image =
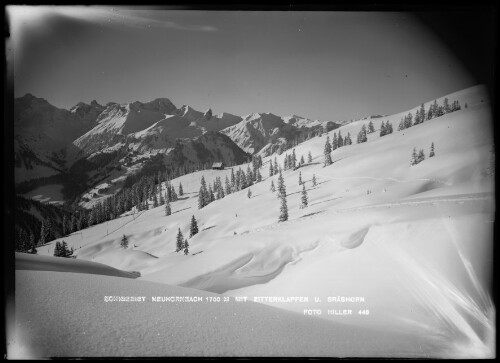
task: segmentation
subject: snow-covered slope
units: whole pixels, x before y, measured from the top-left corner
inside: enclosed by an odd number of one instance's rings
[[[269,160],[275,158],[283,166],[284,154],[264,158],[263,181],[252,186],[252,197],[248,199],[246,190],[230,194],[199,210],[197,202],[201,176],[210,184],[218,175],[223,180],[232,173],[230,169],[202,171],[182,176],[172,181],[176,189],[181,182],[186,195],[172,203],[173,214],[166,217],[162,206],[135,214],[128,213],[108,223],[92,227],[64,238],[69,246],[73,246],[78,260],[91,260],[127,271],[139,271],[141,280],[181,286],[250,299],[300,314],[321,310],[321,314],[309,318],[319,326],[326,321],[374,331],[373,337],[406,333],[409,340],[424,336],[434,342],[434,347],[411,345],[401,353],[399,343],[390,340],[379,345],[382,355],[468,358],[495,356],[495,307],[491,297],[493,224],[495,212],[493,178],[486,172],[490,163],[493,140],[491,110],[481,87],[474,87],[447,97],[461,102],[462,109],[383,137],[377,132],[368,135],[368,143],[347,145],[332,152],[333,165],[323,167],[323,153],[326,137],[338,132],[355,137],[365,120],[353,122],[320,137],[315,137],[295,147],[297,158],[312,153],[312,161],[295,170],[284,171],[289,221],[278,223],[280,204],[275,193],[269,191],[272,179],[277,186],[277,176],[268,177]],[[199,233],[189,239],[189,255],[174,252],[178,227],[187,238],[192,215],[198,220]],[[356,346],[346,345],[348,351],[333,350],[334,356],[360,356],[370,346],[374,338],[356,340]],[[255,298],[266,297],[307,297],[309,302],[274,302]],[[426,159],[417,165],[409,166],[413,147],[425,150]],[[298,185],[299,172],[305,182],[309,204],[307,208],[300,208],[302,186]],[[406,112],[372,120],[378,130],[382,121],[398,122]],[[39,254],[52,255],[56,240],[39,249]],[[130,248],[120,249],[120,240],[124,234],[129,238]],[[431,142],[435,144],[435,157],[428,158]],[[267,123],[258,117],[250,118],[258,126]],[[342,301],[342,297],[355,297],[357,301]],[[313,175],[317,180],[317,186],[312,184]]]
[[[55,357],[173,357],[186,356],[235,357],[284,356],[303,357],[350,356],[354,353],[361,357],[402,356],[425,357],[427,352],[437,351],[436,344],[427,337],[405,332],[380,334],[370,329],[323,321],[251,302],[237,302],[232,298],[193,289],[109,276],[42,271],[16,271],[16,297],[15,324],[9,327],[7,355],[8,359],[21,359]],[[152,302],[153,297],[182,297],[186,302]],[[105,297],[120,297],[142,297],[145,301],[105,301]],[[387,354],[387,346],[394,346],[394,352]]]

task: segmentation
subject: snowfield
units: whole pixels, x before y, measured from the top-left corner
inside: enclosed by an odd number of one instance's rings
[[[186,194],[172,204],[172,216],[165,216],[163,206],[141,212],[129,211],[116,220],[91,227],[40,247],[34,259],[48,259],[33,266],[65,263],[65,269],[35,268],[16,272],[16,338],[11,342],[9,356],[181,356],[186,355],[384,357],[471,358],[495,358],[495,307],[491,298],[493,262],[494,180],[487,173],[493,141],[491,109],[482,87],[473,87],[449,96],[449,101],[459,100],[463,109],[397,132],[400,114],[372,119],[376,130],[364,144],[355,144],[358,131],[371,120],[354,121],[328,133],[331,141],[334,133],[350,134],[354,144],[332,151],[333,165],[323,167],[323,152],[326,136],[312,138],[295,147],[297,160],[311,152],[313,161],[297,169],[284,171],[289,221],[278,223],[280,205],[276,194],[270,191],[271,179],[277,186],[277,176],[269,177],[269,160],[276,158],[282,166],[285,154],[263,158],[262,182],[251,186],[252,196],[249,200],[246,190],[234,193],[199,210],[197,203],[202,174],[208,183],[231,175],[231,169],[195,172],[172,180],[177,192],[180,182]],[[151,296],[187,296],[230,298],[228,303],[152,303]],[[189,239],[189,255],[174,252],[178,227],[187,239],[192,215],[198,220],[199,233]],[[56,242],[64,240],[75,249],[76,260],[51,257]],[[124,274],[132,272],[134,279],[98,275],[93,266],[99,262]],[[146,302],[104,303],[106,295],[146,296]],[[425,150],[426,160],[410,167],[412,148]],[[299,172],[307,188],[309,207],[300,209],[302,186],[298,184]],[[395,132],[380,138],[380,125],[390,119]],[[88,273],[70,273],[69,264],[88,263]],[[272,297],[305,297],[308,302],[276,302]],[[123,250],[119,243],[124,234],[129,238],[129,247]],[[436,157],[429,158],[430,143],[434,142]],[[238,302],[241,297],[260,302]],[[319,183],[312,186],[313,174]]]

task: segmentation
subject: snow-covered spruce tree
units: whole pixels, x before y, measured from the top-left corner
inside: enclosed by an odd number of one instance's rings
[[[365,124],[363,124],[359,133],[358,134],[357,139],[357,143],[363,143],[367,141],[367,132]]]
[[[352,145],[352,141],[349,131],[348,134],[346,137],[346,144],[348,145]]]
[[[302,166],[305,162],[304,157],[302,154],[299,162],[299,166],[300,164]]]
[[[68,222],[67,219],[66,215],[63,215],[62,226],[62,232],[64,237],[67,233],[68,228],[67,227]]]
[[[282,194],[281,193],[279,197],[280,201],[280,211],[279,222],[283,222],[288,220],[288,210],[287,205],[286,196]]]
[[[382,121],[380,129],[380,137],[385,136],[388,132],[387,127],[384,121]]]
[[[414,147],[412,152],[411,157],[410,165],[416,165],[418,162],[416,148]]]
[[[294,148],[292,151],[291,160],[291,162],[292,166],[291,164],[292,169],[295,169],[296,168],[297,160],[295,150]]]
[[[178,199],[177,192],[176,194],[175,189],[172,185],[171,188],[171,193],[172,201],[177,201]]]
[[[386,134],[390,134],[393,133],[393,127],[391,123],[387,120],[386,123]]]
[[[123,234],[123,238],[121,240],[120,246],[125,249],[128,248],[128,239],[125,234],[124,236]]]
[[[215,202],[215,196],[211,186],[210,184],[209,186],[208,194],[209,198],[209,203],[213,202],[214,200]]]
[[[235,169],[231,168],[231,185],[232,191],[236,191],[237,190],[236,187],[236,180],[234,172],[234,170]]]
[[[225,191],[226,195],[228,195],[232,193],[232,191],[231,184],[230,184],[228,176],[226,174],[225,185]]]
[[[272,177],[274,173],[272,160],[270,160],[269,165],[269,176]]]
[[[248,187],[247,197],[250,199],[252,195],[251,189],[249,188]]]
[[[189,244],[187,239],[185,239],[184,242],[184,254],[187,255],[189,254]]]
[[[248,186],[249,186],[253,185],[254,177],[253,178],[253,173],[249,165],[248,164],[246,175],[246,181]]]
[[[334,131],[334,134],[332,142],[332,151],[336,150],[338,146],[337,134]]]
[[[445,98],[443,102],[443,109],[444,113],[450,113],[451,111],[451,107],[450,107],[448,98]]]
[[[299,172],[298,184],[301,185],[303,183],[301,175],[301,172]]]
[[[170,202],[167,200],[165,203],[165,214],[166,216],[170,216],[172,213]]]
[[[57,241],[55,246],[53,255],[56,257],[59,257],[61,254],[61,243],[58,241]]]
[[[325,167],[330,165],[332,164],[331,153],[331,147],[328,135],[326,141],[324,148],[324,165]]]
[[[371,133],[375,132],[374,126],[372,121],[370,119],[368,126],[367,133]]]
[[[424,151],[423,149],[420,149],[417,157],[417,163],[419,163],[425,160],[425,156]]]
[[[338,134],[337,141],[337,148],[339,148],[343,146],[343,140],[340,129]]]
[[[303,187],[301,197],[301,208],[306,208],[308,205],[307,190],[306,192],[305,184],[302,184]]]
[[[437,101],[438,100],[434,100],[434,102],[431,106],[431,114],[432,118],[434,118],[438,117],[439,107]]]
[[[274,182],[275,181],[271,180],[271,184],[270,189],[274,194],[275,191],[275,187]]]
[[[404,121],[404,126],[405,128],[409,128],[413,126],[413,117],[411,113],[407,113],[409,114],[405,116]]]
[[[282,175],[281,171],[279,172],[278,183],[278,187],[277,185],[278,192],[278,196],[286,196],[286,187],[284,183],[284,179]]]
[[[179,227],[178,232],[176,239],[176,252],[183,250],[184,246],[184,238],[182,233],[180,229]]]
[[[317,185],[317,181],[314,173],[313,175],[312,182],[313,186],[316,186]]]
[[[40,235],[39,243],[38,244],[39,246],[44,244],[46,243],[47,233],[46,225],[44,221],[42,221]],[[92,210],[89,214],[90,215],[92,214]]]
[[[311,163],[312,161],[312,156],[310,150],[308,153],[308,163]]]
[[[434,143],[432,141],[431,145],[429,157],[434,157],[435,155],[434,147]]]
[[[190,238],[191,238],[198,233],[198,228],[196,219],[195,218],[193,214],[190,225]]]
[[[179,195],[181,196],[185,195],[184,194],[183,188],[181,183],[179,183]]]
[[[274,160],[274,165],[273,170],[274,168],[274,174],[277,174],[279,170],[279,166],[277,161],[277,157],[275,157]]]
[[[262,176],[259,169],[257,169],[256,172],[256,182],[261,182],[262,180]]]

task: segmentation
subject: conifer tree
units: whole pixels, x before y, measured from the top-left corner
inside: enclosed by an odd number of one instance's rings
[[[303,188],[302,190],[301,201],[301,208],[306,208],[308,205],[307,190],[306,192],[305,184],[302,184]]]
[[[359,133],[358,134],[357,139],[357,143],[363,143],[367,141],[367,133],[365,124],[363,124]]]
[[[393,128],[391,123],[387,120],[386,123],[386,134],[390,134],[393,133]]]
[[[278,196],[282,196],[280,195],[286,196],[286,187],[284,183],[284,179],[282,175],[281,171],[279,172],[278,183],[278,187],[277,185],[278,192]]]
[[[269,175],[270,177],[273,176],[274,173],[272,160],[270,160],[269,165]]]
[[[446,97],[443,102],[443,109],[444,113],[448,113],[451,112],[451,108],[449,104],[449,101]]]
[[[425,155],[423,149],[420,149],[418,154],[417,159],[418,160],[417,163],[418,163],[422,162],[425,158]]]
[[[401,120],[398,127],[398,131],[404,130],[405,128],[404,124],[404,120],[402,118]],[[384,123],[382,123],[383,129],[384,127],[384,131],[383,133],[382,129],[381,127],[380,136],[384,136],[385,134],[385,127]]]
[[[184,195],[183,188],[181,183],[179,183],[179,195],[182,196]]]
[[[225,183],[225,187],[226,195],[227,195],[231,194],[232,190],[229,180],[228,176],[226,175]]]
[[[67,233],[67,219],[66,215],[63,215],[62,225],[62,229],[63,235],[64,237]]]
[[[384,122],[383,120],[382,123],[380,126],[380,137],[387,135],[387,127]],[[401,123],[400,126],[402,125]]]
[[[338,141],[336,133],[334,133],[332,144],[332,151],[337,149],[338,145]]]
[[[281,193],[279,197],[280,201],[280,212],[279,221],[282,222],[287,221],[288,219],[288,210],[287,205],[286,196],[282,194]]]
[[[331,147],[328,135],[326,141],[324,148],[324,166],[327,166],[332,164],[331,153]]]
[[[214,200],[215,202],[215,196],[213,191],[211,185],[209,185],[209,189],[208,193],[209,199],[209,203],[213,202]]]
[[[164,205],[165,204],[165,200],[162,193],[161,192],[160,190],[159,197],[159,203],[160,205]]]
[[[369,125],[368,123],[368,128],[367,133],[371,133],[375,132],[374,126],[372,121],[370,119]]]
[[[413,151],[411,157],[410,165],[416,165],[418,162],[416,149],[414,146]]]
[[[297,160],[296,156],[295,149],[292,150],[291,161],[291,165],[292,169],[295,169],[296,167]]]
[[[434,100],[434,102],[431,107],[432,114],[432,118],[438,117],[439,107],[437,103],[437,100]]]
[[[46,225],[44,221],[42,221],[41,229],[40,234],[40,239],[38,245],[42,245],[46,243],[47,233]]]
[[[190,225],[190,238],[191,238],[198,233],[198,228],[196,219],[195,218],[193,214]]]
[[[301,172],[299,172],[299,176],[298,183],[300,186],[303,182],[302,181],[301,175]]]
[[[55,246],[53,255],[57,257],[59,257],[61,254],[61,245],[59,241],[57,241]]]
[[[178,232],[176,239],[176,252],[178,252],[182,250],[184,246],[184,238],[182,233],[179,227]]]
[[[189,254],[189,244],[186,238],[184,241],[184,254],[187,255]]]
[[[231,168],[231,186],[233,191],[234,191],[238,190],[236,188],[236,180],[234,172],[234,170],[235,169]]]
[[[121,240],[120,246],[125,249],[128,248],[128,239],[125,234],[124,236],[123,234],[123,238]]]
[[[272,192],[275,192],[275,187],[274,182],[275,181],[271,180],[271,184],[270,189]]]
[[[170,202],[167,200],[165,203],[165,214],[166,216],[170,216],[172,214]]]
[[[253,185],[253,179],[254,181],[253,173],[249,165],[248,164],[246,176],[246,180],[247,186],[249,186]]]
[[[316,186],[317,185],[317,181],[314,173],[313,175],[312,182],[313,186]]]
[[[304,157],[302,154],[300,160],[299,164],[302,165],[305,163]]]
[[[435,155],[434,147],[434,143],[432,141],[431,146],[429,157],[434,157]]]
[[[252,195],[251,189],[249,188],[248,187],[247,197],[250,199]]]
[[[158,199],[156,193],[153,196],[153,208],[159,207],[158,206]]]
[[[256,172],[256,182],[261,182],[262,180],[262,176],[259,169],[257,169]]]
[[[312,156],[310,150],[308,153],[308,163],[311,163],[312,161]]]
[[[343,146],[343,140],[340,129],[339,131],[337,141],[337,148],[339,148]]]

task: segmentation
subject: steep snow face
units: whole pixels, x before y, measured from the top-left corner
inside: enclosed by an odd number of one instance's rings
[[[491,298],[493,229],[495,211],[493,178],[485,172],[490,164],[493,141],[491,110],[479,88],[470,88],[447,98],[460,101],[462,109],[398,132],[382,137],[376,132],[369,135],[366,143],[345,146],[332,151],[333,165],[323,167],[323,151],[327,135],[331,141],[334,133],[354,136],[368,119],[351,123],[320,137],[313,138],[295,146],[297,158],[311,153],[312,161],[295,170],[284,170],[289,220],[278,224],[280,202],[270,188],[271,180],[277,186],[277,176],[268,177],[269,161],[276,159],[283,166],[284,154],[264,158],[261,173],[265,180],[251,186],[252,197],[248,198],[246,190],[235,192],[198,210],[197,204],[201,175],[211,184],[217,177],[230,179],[231,169],[202,171],[180,177],[171,181],[177,191],[180,182],[186,195],[172,203],[172,215],[166,217],[162,206],[137,213],[130,212],[106,224],[94,226],[64,238],[79,260],[93,260],[123,270],[140,272],[143,280],[179,285],[234,296],[260,297],[299,296],[309,297],[308,303],[260,301],[278,308],[304,314],[304,309],[322,309],[322,315],[314,318],[375,331],[374,336],[397,332],[427,337],[436,343],[434,349],[413,347],[402,352],[394,345],[384,342],[384,352],[402,356],[452,357],[456,358],[491,357],[495,355],[495,305]],[[198,221],[199,233],[189,239],[189,255],[174,253],[178,227],[187,239],[189,235],[189,223],[193,214]],[[426,159],[417,165],[409,166],[413,147],[424,150]],[[307,190],[308,208],[301,208],[302,185],[298,184],[299,172]],[[372,120],[377,130],[384,120],[399,120],[402,113]],[[38,249],[40,254],[52,255],[56,240]],[[359,302],[333,301],[328,297],[363,297]],[[120,240],[124,233],[129,237],[130,248],[120,250]],[[352,315],[328,314],[329,310],[352,310]],[[435,145],[435,157],[428,157],[432,141]],[[365,348],[369,340],[355,342]],[[250,116],[247,121],[252,122],[260,118]],[[156,259],[144,258],[144,253],[152,255]]]
[[[253,113],[245,117],[240,123],[220,131],[227,135],[241,147],[245,151],[251,153],[259,153],[262,149],[274,151],[276,148],[276,143],[280,144],[284,139],[292,140],[303,132],[309,129],[316,129],[323,126],[324,123],[319,121],[312,121],[307,119],[295,117],[286,117],[282,118],[270,113]]]
[[[301,127],[305,127],[320,126],[324,125],[325,122],[318,120],[313,120],[299,116],[295,115],[291,115],[293,116],[289,116],[283,117],[283,121],[288,124],[293,125],[300,128]]]
[[[226,134],[244,150],[247,152],[252,153],[259,151],[262,147],[272,140],[273,136],[277,137],[280,127],[286,125],[280,117],[269,113],[255,113],[246,116],[240,123],[231,127],[222,130],[222,133]]]

